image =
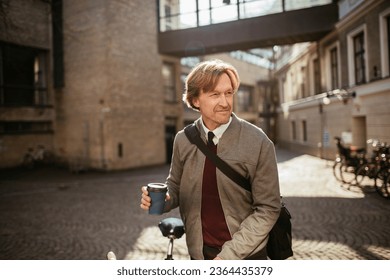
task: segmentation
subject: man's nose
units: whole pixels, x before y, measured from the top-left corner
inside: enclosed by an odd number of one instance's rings
[[[225,94],[221,94],[220,96],[219,105],[225,107],[227,107],[229,105],[227,100],[227,96]]]

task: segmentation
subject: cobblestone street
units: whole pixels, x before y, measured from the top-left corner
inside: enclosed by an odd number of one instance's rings
[[[150,216],[139,208],[140,186],[149,182],[163,182],[169,172],[169,165],[134,170],[108,173],[90,172],[83,174],[72,174],[64,170],[54,169],[40,169],[28,171],[8,172],[0,171],[0,259],[20,260],[25,259],[83,259],[92,260],[105,259],[108,251],[114,251],[119,259],[163,259],[169,240],[162,237],[157,226],[162,217],[174,216],[178,217],[178,210],[161,216]],[[277,150],[281,190],[286,204],[292,215],[294,256],[290,259],[390,259],[390,201],[384,199],[375,193],[366,193],[356,190],[346,190],[333,178],[331,163],[309,155],[299,155],[283,150]],[[175,241],[174,252],[174,259],[188,259],[184,238]]]

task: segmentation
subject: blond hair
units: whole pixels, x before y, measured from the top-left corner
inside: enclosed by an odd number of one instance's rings
[[[232,65],[221,60],[210,60],[199,63],[195,66],[188,75],[185,82],[185,91],[183,95],[183,100],[189,108],[199,111],[199,109],[193,103],[194,99],[199,97],[201,92],[207,92],[211,91],[215,88],[217,83],[219,79],[224,73],[227,74],[231,82],[234,94],[238,88],[240,83],[239,76],[237,71]]]

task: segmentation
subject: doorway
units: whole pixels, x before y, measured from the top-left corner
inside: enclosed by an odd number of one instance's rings
[[[358,117],[354,117],[352,120],[352,133],[353,145],[358,147],[361,148],[366,148],[367,136],[366,117],[364,116],[360,116]]]

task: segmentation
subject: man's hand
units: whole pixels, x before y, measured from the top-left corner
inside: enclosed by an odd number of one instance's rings
[[[151,205],[151,199],[148,193],[146,185],[141,188],[142,195],[141,196],[141,202],[140,207],[145,210],[149,210],[149,209]],[[167,200],[171,199],[170,198],[169,194],[167,192],[166,199]]]
[[[149,208],[151,205],[151,199],[149,195],[148,194],[147,187],[145,186],[144,185],[141,189],[142,194],[141,197],[141,202],[140,207],[145,210],[149,210]]]

